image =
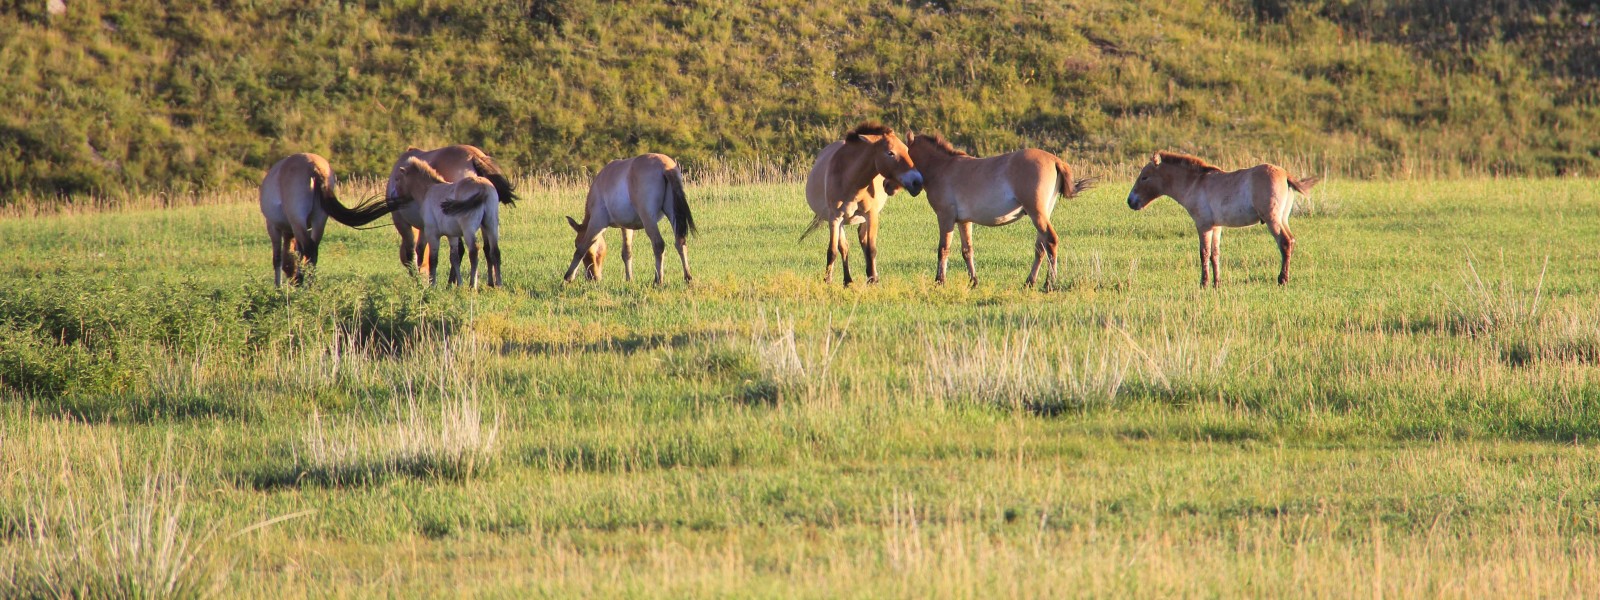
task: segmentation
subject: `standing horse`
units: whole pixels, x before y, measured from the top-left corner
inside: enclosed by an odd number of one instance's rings
[[[1222,227],[1243,227],[1265,222],[1277,242],[1282,258],[1278,284],[1287,284],[1294,239],[1288,226],[1293,200],[1290,189],[1305,194],[1321,179],[1317,176],[1297,180],[1277,165],[1265,164],[1237,171],[1227,172],[1194,156],[1158,151],[1142,170],[1127,199],[1128,207],[1137,211],[1164,195],[1170,196],[1187,210],[1194,221],[1200,240],[1201,288],[1206,286],[1209,265],[1210,283],[1214,289],[1219,283],[1218,264]]]
[[[870,121],[861,123],[846,133],[842,141],[833,142],[820,152],[806,182],[806,197],[815,217],[801,239],[824,224],[829,226],[829,242],[824,282],[830,282],[836,257],[844,262],[844,283],[847,287],[853,280],[850,272],[844,228],[848,224],[859,224],[858,235],[863,251],[868,282],[875,283],[878,275],[876,265],[878,220],[888,197],[903,187],[914,197],[920,194],[924,183],[922,174],[917,170],[907,148],[889,127]]]
[[[585,265],[587,278],[599,280],[605,251],[603,233],[609,226],[622,229],[622,254],[626,280],[632,280],[632,230],[643,229],[652,242],[655,258],[655,283],[660,286],[664,280],[663,259],[665,244],[658,223],[665,216],[671,224],[686,283],[692,281],[686,251],[686,238],[696,228],[684,191],[680,168],[672,158],[661,154],[645,154],[640,156],[609,162],[593,179],[586,199],[583,223],[576,222],[570,216],[566,219],[576,234],[574,256],[564,276],[564,281],[573,281],[580,264]]]
[[[495,186],[500,203],[512,206],[517,198],[513,185],[494,161],[480,149],[471,145],[454,145],[426,151],[412,147],[403,152],[393,166],[387,187],[387,197],[394,198],[400,194],[399,172],[409,159],[415,157],[425,162],[449,182],[454,182],[468,175],[475,175],[489,180]],[[424,254],[425,246],[417,243],[423,225],[419,211],[396,211],[393,215],[393,223],[400,236],[400,260],[404,266],[421,265],[427,258]],[[498,263],[499,247],[485,246],[485,253]],[[416,204],[420,206],[421,197]]]
[[[303,281],[299,263],[302,259],[312,265],[317,263],[318,251],[327,219],[331,216],[338,222],[354,227],[366,224],[394,210],[395,204],[387,201],[370,202],[352,209],[341,205],[336,196],[336,178],[327,160],[318,155],[303,153],[284,158],[270,168],[261,185],[259,196],[259,204],[272,245],[275,285],[281,285],[286,275],[294,285]]]
[[[1054,155],[1037,149],[1028,149],[988,158],[976,158],[956,149],[937,134],[915,135],[909,147],[910,155],[926,177],[927,200],[937,215],[940,231],[936,282],[941,284],[945,281],[952,235],[959,224],[963,246],[963,254],[972,286],[977,286],[971,225],[1004,226],[1027,216],[1037,229],[1034,263],[1024,285],[1033,286],[1043,260],[1048,254],[1049,266],[1042,288],[1048,292],[1056,276],[1058,237],[1049,219],[1059,195],[1072,198],[1092,185],[1091,179],[1074,180],[1068,165]]]
[[[426,162],[417,157],[410,157],[398,170],[397,190],[401,197],[415,199],[406,205],[417,205],[406,216],[409,222],[421,221],[422,227],[420,243],[426,248],[429,285],[436,284],[439,237],[449,237],[451,249],[451,269],[448,281],[450,285],[460,285],[460,264],[464,246],[470,257],[470,286],[477,288],[478,257],[477,230],[483,230],[488,266],[488,284],[493,287],[503,284],[499,252],[498,191],[490,179],[469,174],[454,182],[449,182]]]

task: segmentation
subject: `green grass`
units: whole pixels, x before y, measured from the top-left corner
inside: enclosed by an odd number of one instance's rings
[[[383,174],[407,145],[479,144],[511,169],[592,174],[610,159],[655,150],[696,168],[726,160],[772,160],[803,169],[817,150],[861,118],[880,119],[900,129],[934,130],[983,155],[1032,146],[1069,154],[1074,161],[1125,165],[1158,150],[1184,150],[1223,161],[1270,160],[1353,177],[1592,175],[1600,171],[1600,39],[1594,32],[1600,13],[1592,2],[1532,0],[1227,0],[1025,2],[926,0],[617,3],[592,0],[541,0],[523,3],[349,2],[328,3],[115,1],[69,3],[65,15],[47,16],[43,0],[0,6],[0,97],[0,203],[58,204],[169,193],[177,197],[259,183],[260,174],[285,155],[313,151],[329,158],[339,174]]]
[[[1583,181],[1486,179],[1403,183],[1324,182],[1301,207],[1294,281],[1276,287],[1277,249],[1263,229],[1228,231],[1223,242],[1221,289],[1198,290],[1197,242],[1187,216],[1169,200],[1129,212],[1119,178],[1058,207],[1063,288],[1051,294],[1022,289],[1034,234],[1025,226],[977,230],[980,287],[932,284],[937,227],[923,198],[893,197],[884,218],[880,284],[847,289],[823,284],[821,240],[794,241],[809,219],[798,184],[706,185],[690,172],[689,193],[703,234],[689,242],[696,285],[623,283],[614,243],[604,282],[561,284],[573,239],[561,215],[578,213],[582,189],[523,183],[528,199],[505,211],[505,290],[424,289],[398,265],[393,232],[331,229],[311,287],[274,290],[267,242],[249,189],[206,198],[209,205],[0,219],[9,251],[0,279],[0,595],[41,594],[64,585],[99,595],[434,595],[446,590],[495,596],[1124,596],[1579,595],[1597,586],[1600,422],[1599,192]],[[111,555],[100,540],[183,540],[182,552]],[[341,192],[354,198],[377,187],[359,180]]]

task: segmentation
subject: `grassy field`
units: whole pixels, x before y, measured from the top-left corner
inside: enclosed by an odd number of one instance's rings
[[[691,174],[689,192],[702,233],[690,243],[696,285],[623,283],[614,244],[605,282],[561,285],[573,238],[560,216],[578,213],[582,189],[524,184],[528,199],[505,212],[505,290],[422,289],[398,264],[392,231],[331,230],[312,287],[274,290],[267,241],[249,189],[209,198],[212,205],[0,219],[0,395],[0,596],[53,596],[65,591],[247,596],[621,595],[658,597],[1574,596],[1600,587],[1600,282],[1600,189],[1577,180],[1327,181],[1299,206],[1294,281],[1276,287],[1277,249],[1260,227],[1224,235],[1221,290],[1197,290],[1197,242],[1187,216],[1170,200],[1129,212],[1125,176],[1057,208],[1064,288],[1051,294],[1021,289],[1034,233],[1025,225],[977,231],[980,287],[932,285],[936,226],[924,199],[896,195],[884,216],[881,284],[846,289],[821,283],[822,241],[794,242],[810,218],[797,183],[709,184]],[[349,200],[377,189],[369,182],[344,187]]]

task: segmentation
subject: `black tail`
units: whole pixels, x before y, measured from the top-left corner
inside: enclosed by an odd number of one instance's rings
[[[1296,180],[1291,176],[1287,176],[1287,182],[1290,187],[1302,194],[1307,194],[1311,188],[1320,182],[1321,178],[1316,176]]]
[[[440,208],[443,213],[447,215],[454,215],[474,209],[483,205],[488,198],[490,194],[489,190],[484,189],[473,195],[463,200],[448,200],[441,203]]]
[[[677,237],[686,237],[691,233],[696,232],[696,226],[683,187],[681,173],[675,169],[665,172],[666,185],[671,196],[672,205],[671,224]]]
[[[475,157],[472,160],[472,168],[482,177],[489,180],[496,189],[500,203],[510,206],[514,206],[516,200],[515,187],[494,162],[488,157],[479,158]]]
[[[819,218],[814,218],[808,226],[806,230],[804,230],[796,242],[802,242],[811,234],[820,228],[825,222]]]
[[[313,171],[312,178],[313,192],[324,211],[337,222],[352,227],[360,227],[390,213],[403,204],[403,201],[378,197],[370,198],[353,208],[347,208],[340,202],[328,181],[329,175],[319,169]]]
[[[1061,194],[1068,198],[1074,198],[1079,194],[1091,188],[1098,182],[1092,177],[1074,180],[1069,167],[1066,163],[1057,158],[1058,184]]]

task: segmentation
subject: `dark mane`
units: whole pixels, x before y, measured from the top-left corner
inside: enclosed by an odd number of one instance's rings
[[[1203,172],[1222,172],[1223,169],[1211,164],[1200,158],[1192,155],[1163,151],[1158,153],[1161,159],[1162,164],[1174,163],[1191,168],[1197,169]]]
[[[925,133],[916,135],[915,140],[926,140],[934,145],[940,150],[951,156],[966,157],[971,155],[954,147],[950,142],[938,134],[934,133]]]
[[[895,132],[889,127],[876,121],[863,121],[845,134],[844,138],[848,140],[853,139],[865,135],[875,135],[879,136],[892,134]]]

